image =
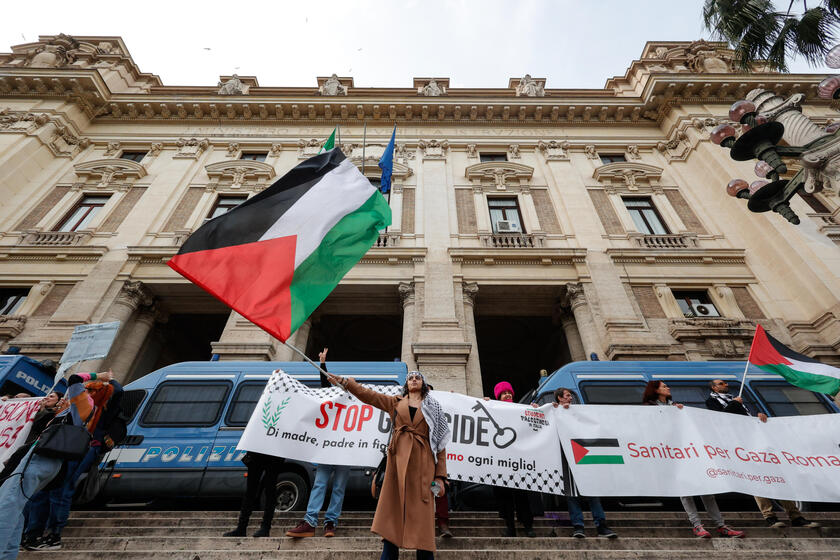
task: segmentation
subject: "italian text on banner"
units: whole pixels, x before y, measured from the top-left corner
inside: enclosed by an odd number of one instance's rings
[[[34,418],[39,409],[40,398],[26,398],[24,399],[11,399],[0,403],[0,465],[2,465],[27,438]]]
[[[583,496],[681,496],[735,492],[772,498],[811,501],[840,501],[840,415],[834,414],[773,418],[762,424],[757,418],[692,408],[594,405],[573,405],[568,409],[556,408],[554,421],[577,486]]]
[[[356,466],[376,466],[381,459],[382,450],[389,440],[391,421],[387,413],[363,403],[340,388],[311,389],[279,370],[270,378],[239,443],[238,448],[307,462]],[[448,477],[456,480],[562,494],[563,481],[560,469],[560,443],[551,421],[550,406],[537,409],[517,404],[488,401],[454,393],[433,391],[432,395],[440,402],[451,428],[453,439],[446,445]],[[401,386],[365,386],[393,396],[401,394]]]

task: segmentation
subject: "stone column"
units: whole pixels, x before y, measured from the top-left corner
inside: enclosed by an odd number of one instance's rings
[[[130,327],[125,330],[118,347],[113,348],[112,357],[109,361],[109,365],[114,372],[118,381],[125,381],[131,372],[132,367],[136,361],[141,350],[158,317],[158,311],[153,304],[152,306],[142,308],[137,314]]]
[[[402,209],[403,187],[401,184],[397,184],[392,178],[392,189],[391,187],[389,202],[392,215],[392,225],[389,229],[394,232],[402,232]]]
[[[125,281],[116,298],[99,322],[107,322],[120,321],[120,326],[109,354],[107,358],[86,361],[71,369],[70,372],[77,371],[100,371],[105,363],[111,364],[115,357],[120,353],[125,340],[131,337],[131,332],[133,325],[132,317],[139,308],[152,306],[155,299],[142,282],[138,281]],[[128,372],[115,370],[119,381],[124,380]]]
[[[481,374],[476,331],[474,311],[475,300],[479,289],[477,283],[466,283],[462,285],[463,297],[464,317],[466,340],[470,345],[470,350],[466,367],[466,382],[467,394],[479,397],[483,396],[483,382]]]
[[[311,318],[309,318],[300,326],[288,342],[294,346],[302,352],[306,353],[311,327]],[[304,359],[296,352],[292,351],[289,361],[304,361]]]
[[[585,294],[582,284],[578,283],[571,283],[566,286],[568,302],[574,317],[575,321],[583,347],[587,361],[593,351],[597,354],[599,358],[603,359],[604,357],[594,319]]]
[[[572,361],[585,361],[588,359],[574,315],[572,314],[572,310],[569,308],[564,310],[560,320],[569,349]]]
[[[539,223],[539,220],[531,193],[530,187],[526,185],[522,185],[520,195],[521,209],[523,213],[523,219],[528,226],[523,229],[529,233],[533,233],[536,231],[544,231],[543,225]]]
[[[401,359],[407,366],[409,371],[417,369],[412,347],[415,338],[416,328],[416,302],[414,284],[413,282],[400,282],[397,288],[403,308]]]

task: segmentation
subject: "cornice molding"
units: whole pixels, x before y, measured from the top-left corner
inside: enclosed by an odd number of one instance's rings
[[[135,180],[146,176],[147,172],[143,165],[132,160],[111,158],[104,158],[80,163],[73,166],[76,175],[85,180],[98,177],[104,183],[109,183],[115,179],[121,179],[130,178]]]
[[[643,183],[654,185],[660,181],[664,169],[653,165],[637,162],[626,161],[606,164],[596,168],[593,173],[593,178],[600,183],[604,183],[610,185],[617,182],[623,184],[632,190],[639,183]]]
[[[272,179],[276,176],[276,172],[272,166],[263,162],[251,160],[226,160],[209,164],[205,166],[205,171],[213,183],[229,179],[233,186],[238,186],[247,181],[256,181],[260,183],[264,183]]]

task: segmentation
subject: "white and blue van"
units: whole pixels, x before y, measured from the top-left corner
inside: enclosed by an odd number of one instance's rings
[[[99,472],[102,489],[98,498],[119,502],[141,502],[161,498],[210,498],[239,497],[244,493],[246,468],[240,460],[245,453],[236,449],[241,435],[272,371],[279,368],[309,386],[320,387],[319,371],[307,362],[216,362],[186,362],[167,366],[126,385],[121,406],[127,419],[127,437],[122,443],[104,456]],[[308,463],[288,459],[278,480],[278,510],[285,511],[305,508],[314,476],[314,467]],[[327,362],[329,372],[352,377],[363,383],[403,385],[408,368],[403,362]],[[348,495],[369,491],[371,469],[360,467],[352,469],[347,488]]]

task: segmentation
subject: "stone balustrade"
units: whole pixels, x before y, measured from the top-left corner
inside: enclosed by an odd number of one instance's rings
[[[91,236],[90,232],[82,232],[74,231],[70,232],[50,231],[31,231],[26,233],[22,241],[23,245],[46,246],[76,246],[84,244]]]
[[[399,245],[400,234],[396,233],[380,233],[378,238],[372,248],[381,248],[394,247]]]
[[[532,248],[543,247],[544,237],[531,234],[515,233],[503,234],[497,233],[483,236],[482,237],[483,244],[488,247],[499,248]]]
[[[659,235],[641,235],[633,236],[633,239],[638,246],[643,248],[660,249],[675,249],[692,248],[698,246],[696,238],[693,234],[663,234]]]

